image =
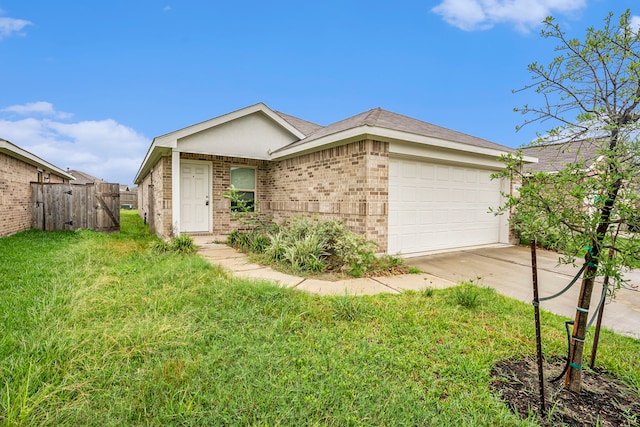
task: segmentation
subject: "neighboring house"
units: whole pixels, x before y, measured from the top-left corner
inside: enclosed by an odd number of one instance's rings
[[[32,220],[32,205],[31,182],[52,183],[67,183],[75,179],[72,175],[4,139],[0,139],[0,236],[8,235],[31,228]]]
[[[120,184],[120,204],[121,208],[128,209],[137,209],[138,205],[137,187],[130,187],[126,185]]]
[[[501,205],[501,191],[509,191],[510,183],[491,179],[490,175],[503,167],[497,157],[513,150],[495,143],[377,108],[329,125],[323,126],[275,111],[260,103],[154,138],[134,181],[138,185],[139,213],[147,218],[152,230],[164,237],[182,233],[201,233],[219,236],[227,235],[235,227],[230,215],[230,203],[222,194],[233,184],[263,212],[273,216],[276,221],[302,214],[344,220],[354,230],[377,242],[381,252],[411,254],[509,241],[508,218],[488,213],[488,208]]]
[[[79,185],[83,185],[90,184],[98,182],[105,182],[103,179],[97,178],[87,173],[76,170],[71,170],[67,169],[67,172],[76,179],[71,184]]]
[[[598,144],[592,141],[587,140],[583,141],[574,141],[521,148],[523,155],[538,158],[538,163],[528,163],[524,165],[524,171],[529,173],[542,172],[548,172],[552,173],[563,169],[569,164],[574,164],[580,162],[585,162],[585,167],[592,168],[598,159]]]
[[[579,140],[575,141],[527,147],[522,149],[523,155],[538,158],[538,163],[533,163],[525,164],[523,169],[525,173],[547,172],[552,174],[563,169],[569,164],[581,163],[584,162],[585,170],[590,172],[589,175],[597,173],[596,168],[597,162],[602,161],[602,157],[598,152],[601,147],[601,143],[591,140]],[[629,230],[636,232],[640,229],[640,212],[633,219],[629,220],[627,225]],[[583,200],[581,205],[576,207],[579,209],[593,209],[593,200],[598,196],[594,193],[593,197]]]

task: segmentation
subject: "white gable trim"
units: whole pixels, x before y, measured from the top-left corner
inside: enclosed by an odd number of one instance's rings
[[[196,124],[161,136],[154,139],[154,143],[158,146],[163,146],[172,148],[176,148],[177,140],[196,133],[206,130],[251,114],[259,112],[263,113],[289,132],[299,139],[305,138],[305,135],[264,104],[260,103],[254,105]]]
[[[263,103],[257,103],[257,104],[196,124],[184,128],[158,137],[154,138],[150,147],[134,179],[134,183],[139,183],[144,177],[155,163],[163,156],[169,155],[171,151],[178,148],[178,140],[186,137],[255,113],[261,113],[268,117],[278,125],[297,139],[302,139],[306,137],[303,133],[280,116]],[[264,159],[268,159],[268,153],[265,153]],[[213,154],[208,152],[203,152],[202,154]],[[276,149],[281,147],[273,147]]]

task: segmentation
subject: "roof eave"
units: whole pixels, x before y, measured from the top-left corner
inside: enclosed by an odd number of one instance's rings
[[[4,152],[11,156],[19,159],[38,168],[42,168],[44,170],[69,180],[75,180],[75,178],[60,168],[21,148],[6,140],[0,138],[0,152]]]
[[[171,147],[166,146],[156,145],[154,140],[143,161],[135,177],[133,182],[137,185],[141,183],[151,169],[157,162],[160,158],[166,155],[172,151]]]
[[[363,125],[357,127],[330,134],[309,142],[300,144],[289,148],[282,149],[272,153],[272,160],[281,159],[298,155],[308,152],[316,151],[328,146],[334,145],[341,142],[349,142],[359,139],[373,139],[387,141],[398,141],[409,142],[433,146],[435,147],[460,151],[474,154],[497,157],[508,152],[489,148],[475,146],[467,144],[402,131],[375,126]],[[530,163],[534,163],[538,160],[532,157],[524,156],[523,161]]]

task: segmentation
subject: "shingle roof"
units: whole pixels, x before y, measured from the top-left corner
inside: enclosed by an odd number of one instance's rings
[[[525,155],[538,158],[538,163],[525,164],[524,169],[527,172],[555,172],[563,169],[569,164],[585,161],[589,167],[598,157],[597,151],[599,147],[597,143],[591,140],[584,141],[576,141],[545,145],[528,147],[522,149],[522,153]]]
[[[300,131],[307,136],[318,130],[322,128],[323,126],[283,113],[279,111],[275,111],[276,115],[277,114]]]
[[[376,108],[323,127],[320,127],[303,139],[276,150],[279,151],[301,145],[328,135],[363,126],[369,126],[401,131],[418,135],[456,142],[472,146],[499,150],[502,151],[513,151],[504,146],[476,137],[442,127],[406,116],[388,111],[380,108]]]
[[[69,170],[66,172],[71,175],[77,179],[72,183],[74,184],[83,185],[89,183],[99,182],[103,182],[104,180],[93,176],[83,172],[75,170]]]

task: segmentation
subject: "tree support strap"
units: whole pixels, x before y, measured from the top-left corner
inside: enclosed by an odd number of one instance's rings
[[[582,369],[582,367],[572,362],[570,364],[571,338],[572,340],[584,343],[585,341],[585,337],[580,337],[571,335],[569,326],[574,324],[574,321],[566,321],[565,324],[567,339],[568,352],[565,366],[562,372],[556,377],[550,380],[552,382],[556,382],[562,378],[566,373],[569,367],[580,370]],[[599,302],[593,315],[586,328],[586,331],[588,331],[592,325],[595,319],[600,308],[604,302],[607,292],[608,288],[608,284],[606,282],[603,286],[601,297]]]
[[[585,342],[585,338],[584,337],[572,336],[572,338],[575,342],[576,341],[584,343]]]
[[[563,289],[559,292],[553,295],[547,297],[541,298],[539,298],[539,302],[550,300],[555,298],[563,294],[569,290],[577,281],[585,269],[587,265],[587,263],[585,263],[578,272],[569,284]]]

